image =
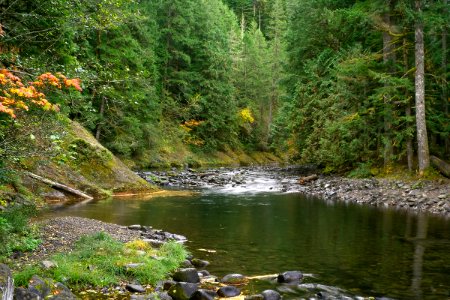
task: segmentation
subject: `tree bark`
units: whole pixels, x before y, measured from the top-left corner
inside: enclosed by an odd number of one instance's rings
[[[444,75],[442,86],[442,99],[444,107],[444,113],[446,118],[448,119],[450,118],[449,111],[448,89],[447,72],[447,27],[448,26],[444,25],[442,36],[442,62],[441,64],[443,77]],[[450,153],[450,136],[447,136],[444,140],[445,154],[448,156]],[[443,13],[446,17],[448,13],[447,4],[448,4],[447,0],[443,0],[443,7],[444,5]]]
[[[412,137],[408,136],[406,142],[407,158],[408,170],[411,172],[413,169],[413,161],[414,153]],[[405,96],[407,100],[406,103],[405,114],[407,118],[407,122],[406,125],[407,127],[412,126],[411,122],[409,120],[412,114],[411,111],[411,104],[410,97],[409,93],[407,89],[405,89]],[[405,74],[407,74],[409,67],[408,63],[407,42],[406,38],[404,38],[403,41],[403,62],[405,70]]]
[[[422,176],[424,170],[428,168],[430,164],[429,153],[428,139],[426,123],[425,108],[425,89],[424,66],[424,28],[422,18],[421,0],[415,0],[415,4],[417,12],[419,15],[415,25],[415,63],[416,67],[415,78],[415,93],[416,115],[417,140],[418,146],[418,154],[419,172]]]
[[[25,172],[28,176],[51,186],[57,189],[63,190],[72,194],[75,195],[79,196],[88,200],[92,200],[94,198],[89,195],[86,194],[81,191],[75,189],[62,184],[48,179],[35,174],[30,172]]]
[[[432,164],[435,168],[439,170],[440,173],[449,178],[450,178],[450,164],[449,164],[435,156],[431,156],[430,159]]]
[[[395,60],[395,54],[393,44],[393,40],[392,36],[390,32],[392,27],[392,23],[390,15],[391,9],[391,0],[387,0],[386,3],[387,7],[387,11],[383,15],[383,26],[384,28],[382,37],[383,39],[383,61],[388,72],[392,73]],[[392,134],[392,112],[391,95],[387,94],[383,95],[384,101],[384,136],[385,140],[384,147],[384,166],[387,167],[391,163],[393,155]],[[385,84],[386,87],[390,84]]]
[[[98,142],[100,139],[101,134],[102,120],[100,120],[97,125],[96,128],[96,132],[95,137]],[[101,100],[100,111],[100,118],[103,119],[106,102],[105,96],[104,98],[103,96]]]

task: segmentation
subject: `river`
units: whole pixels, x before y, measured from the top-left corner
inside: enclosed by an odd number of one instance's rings
[[[262,188],[236,189],[200,189],[198,194],[188,197],[162,197],[149,200],[133,199],[114,199],[95,201],[58,210],[52,214],[58,216],[66,215],[86,217],[124,225],[138,224],[147,225],[184,235],[189,239],[187,246],[194,256],[212,262],[207,268],[211,273],[220,277],[229,273],[239,273],[249,276],[280,273],[289,270],[299,270],[307,274],[302,284],[294,286],[278,286],[274,282],[263,280],[253,282],[246,288],[248,293],[256,293],[268,288],[278,289],[287,300],[313,297],[317,293],[355,298],[372,296],[399,299],[450,299],[450,220],[435,216],[328,201],[306,197],[297,193],[271,192],[266,185],[257,182]]]

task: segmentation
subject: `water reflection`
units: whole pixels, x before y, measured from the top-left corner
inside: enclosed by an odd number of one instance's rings
[[[344,290],[350,295],[381,296],[402,299],[446,299],[450,294],[450,221],[424,215],[418,216],[392,210],[382,210],[358,205],[326,202],[293,194],[281,194],[233,195],[208,193],[187,198],[164,198],[147,201],[113,199],[108,201],[94,202],[60,211],[55,214],[82,216],[125,225],[136,224],[150,225],[187,236],[190,241],[188,245],[195,256],[212,261],[207,270],[218,276],[236,272],[251,276],[276,273],[288,270],[299,270],[316,275],[304,281],[308,286],[326,286]],[[309,297],[312,292],[299,287],[288,293],[287,298]],[[248,289],[273,288],[272,282],[260,281]],[[196,249],[209,249],[215,251],[207,252]]]

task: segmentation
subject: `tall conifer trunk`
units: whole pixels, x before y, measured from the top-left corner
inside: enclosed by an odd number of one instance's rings
[[[442,35],[442,62],[441,62],[443,78],[442,91],[442,99],[444,107],[444,113],[446,118],[448,119],[450,118],[449,111],[448,89],[447,84],[448,84],[447,79],[447,28],[444,24]],[[445,151],[446,156],[450,155],[450,137],[446,137],[444,141]],[[447,0],[443,0],[443,5],[444,7],[443,12],[444,16],[447,16],[448,12],[447,6],[448,2]]]
[[[383,24],[385,28],[383,32],[383,61],[389,73],[392,73],[395,60],[395,56],[393,46],[393,41],[391,33],[392,28],[391,15],[390,17],[392,1],[390,0],[386,0],[387,11],[383,15]],[[391,95],[385,93],[384,98],[384,136],[385,140],[384,145],[384,164],[386,168],[391,162],[393,156],[392,133],[392,112]],[[385,84],[386,86],[389,84]]]
[[[419,15],[415,25],[415,63],[416,67],[415,78],[415,93],[416,115],[417,138],[418,148],[418,155],[419,171],[422,176],[424,170],[428,168],[430,164],[429,154],[428,139],[425,112],[425,89],[424,66],[424,28],[422,18],[422,0],[415,0],[416,11]]]
[[[411,172],[413,169],[413,155],[414,157],[413,143],[412,138],[408,136],[406,141],[407,153],[407,158],[408,170]],[[411,116],[411,104],[410,95],[407,89],[405,89],[405,96],[407,100],[406,105],[405,114],[408,120],[406,127],[413,126],[409,120]],[[403,38],[403,61],[405,72],[405,74],[407,74],[409,67],[408,61],[407,42],[406,38]]]

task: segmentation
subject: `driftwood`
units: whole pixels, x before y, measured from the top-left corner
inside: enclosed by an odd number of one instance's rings
[[[53,188],[54,188],[65,191],[74,195],[76,195],[86,199],[91,200],[93,199],[93,197],[84,193],[81,191],[53,181],[40,176],[30,172],[25,172],[27,175],[39,181],[49,185]]]
[[[318,175],[314,174],[312,175],[299,178],[298,183],[300,184],[304,184],[308,182],[313,181],[318,179]]]
[[[430,159],[433,166],[437,169],[445,176],[449,178],[450,178],[450,164],[434,156],[430,156]]]

